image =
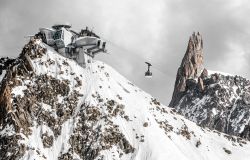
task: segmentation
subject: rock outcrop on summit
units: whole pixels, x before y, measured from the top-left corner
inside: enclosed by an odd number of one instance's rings
[[[188,43],[188,48],[181,65],[178,70],[172,99],[169,106],[174,108],[181,114],[190,120],[193,121],[199,125],[204,127],[208,127],[228,134],[238,136],[250,140],[250,81],[240,76],[233,76],[228,74],[217,72],[213,72],[208,70],[203,67],[203,56],[202,47],[203,43],[200,34],[193,34]]]

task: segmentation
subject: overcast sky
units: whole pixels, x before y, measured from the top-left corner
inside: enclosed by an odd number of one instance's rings
[[[73,29],[77,31],[88,26],[107,41],[107,47],[110,53],[109,55],[99,55],[96,59],[101,60],[112,66],[122,74],[137,85],[154,96],[160,99],[161,102],[168,104],[172,94],[176,73],[186,50],[188,40],[193,31],[198,31],[203,35],[204,47],[205,65],[207,69],[221,71],[244,76],[250,79],[250,1],[248,0],[146,0],[82,0],[41,0],[0,0],[0,56],[7,56],[16,57],[20,52],[24,44],[27,42],[24,37],[37,32],[39,27],[49,27],[55,23],[62,22],[71,22]],[[152,79],[143,78],[146,67],[143,61],[150,61],[154,67],[152,70],[154,75]]]

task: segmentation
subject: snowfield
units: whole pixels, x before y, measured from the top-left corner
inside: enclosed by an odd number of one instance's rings
[[[46,75],[61,81],[68,80],[70,89],[69,93],[76,91],[82,95],[78,100],[73,113],[61,126],[61,134],[56,136],[52,129],[45,123],[40,124],[35,121],[31,129],[32,133],[28,136],[21,134],[22,138],[18,143],[28,146],[28,148],[21,160],[55,160],[63,154],[70,153],[74,160],[79,160],[83,158],[75,151],[70,151],[71,146],[70,139],[76,132],[77,122],[81,120],[80,111],[85,109],[86,105],[95,107],[101,116],[94,121],[93,129],[103,135],[107,134],[105,128],[109,127],[103,117],[107,117],[109,123],[115,126],[119,135],[123,135],[130,149],[128,151],[121,147],[120,142],[116,144],[112,143],[109,147],[101,149],[95,159],[112,160],[210,160],[248,160],[250,156],[250,143],[243,139],[231,136],[204,128],[199,127],[194,123],[184,118],[171,109],[157,101],[154,97],[143,91],[113,69],[113,68],[102,62],[93,60],[93,62],[88,64],[86,68],[83,68],[74,61],[63,57],[47,45],[40,43],[39,45],[47,48],[46,54],[40,58],[32,59],[32,64],[35,71],[35,75]],[[26,85],[35,85],[33,80],[28,81],[23,81],[23,85],[13,88],[12,94],[18,96],[25,96]],[[46,133],[49,136],[53,137],[53,144],[49,147],[44,147],[41,136]],[[54,108],[48,104],[41,103],[42,108],[56,118],[59,118]],[[116,114],[113,110],[116,105],[122,106]],[[91,147],[94,148],[102,144],[98,141],[93,143]],[[61,95],[56,100],[61,103],[65,97]],[[8,127],[8,134],[14,134],[12,130],[11,126]],[[7,130],[1,131],[0,135],[7,134]],[[109,106],[107,104],[111,102],[114,103]],[[82,85],[77,85],[80,80]],[[109,113],[111,109],[113,116]]]

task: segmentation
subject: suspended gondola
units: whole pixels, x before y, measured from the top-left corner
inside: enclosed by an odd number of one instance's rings
[[[150,68],[152,65],[148,62],[144,62],[148,65],[148,69],[145,73],[145,77],[150,78],[152,77],[152,71],[151,73]]]

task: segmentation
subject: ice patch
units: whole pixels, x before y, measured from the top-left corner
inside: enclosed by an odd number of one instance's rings
[[[3,70],[1,75],[0,76],[0,84],[5,76],[6,72],[6,71],[7,70]]]
[[[16,95],[16,96],[20,95],[22,98],[24,95],[23,91],[28,88],[26,87],[28,86],[18,86],[12,89],[12,93]]]
[[[6,125],[2,131],[0,131],[0,135],[3,136],[11,136],[15,134],[14,127],[11,125],[12,126]]]
[[[216,115],[217,113],[217,112],[216,108],[213,108],[212,111],[213,115]]]

